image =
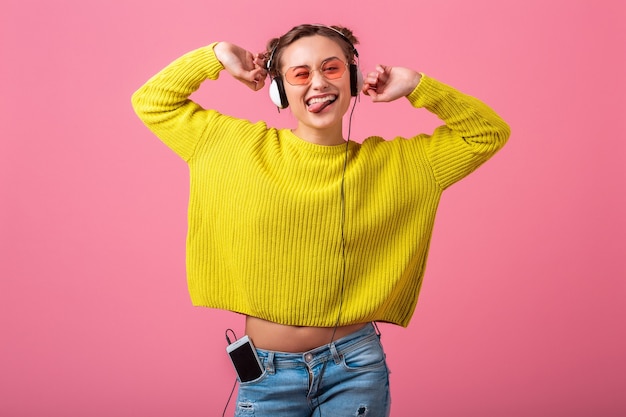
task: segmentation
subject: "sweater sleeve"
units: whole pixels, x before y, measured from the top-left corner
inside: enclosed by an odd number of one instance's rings
[[[438,116],[446,124],[435,129],[433,134],[424,138],[426,153],[439,185],[444,189],[463,178],[477,168],[504,146],[510,134],[510,127],[492,109],[478,99],[462,93],[429,77],[423,75],[421,81],[412,93],[407,97],[413,106],[419,108],[424,108]]]
[[[213,52],[214,43],[190,52],[177,59],[151,78],[132,95],[132,104],[135,112],[147,127],[169,147],[186,161],[192,157],[199,142],[211,121],[218,113],[213,110],[206,110],[196,103],[189,99],[190,95],[200,87],[201,83],[207,79],[216,80],[223,67]]]

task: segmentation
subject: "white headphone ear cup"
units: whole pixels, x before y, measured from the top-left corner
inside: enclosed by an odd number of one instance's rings
[[[277,107],[282,109],[283,107],[280,94],[276,80],[277,79],[272,79],[269,89],[269,95],[271,100]]]
[[[286,92],[284,87],[282,78],[277,77],[272,80],[272,82],[270,85],[270,97],[273,103],[280,109],[284,109],[288,107],[289,103],[286,94]]]
[[[359,95],[364,83],[363,75],[359,68],[356,64],[350,64],[350,80],[351,96],[357,96]]]
[[[358,67],[357,68],[357,91],[361,91],[362,87],[363,89],[364,82],[364,78],[362,73]]]

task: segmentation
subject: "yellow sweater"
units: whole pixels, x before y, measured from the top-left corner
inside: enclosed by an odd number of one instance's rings
[[[386,141],[379,137],[369,137],[361,143],[350,142],[345,180],[345,272],[343,276],[341,185],[346,146],[319,146],[301,140],[289,130],[267,127],[264,122],[253,123],[204,109],[187,97],[207,79],[216,80],[223,68],[210,45],[185,54],[158,73],[133,95],[133,107],[141,119],[161,140],[188,163],[191,179],[187,249],[188,286],[193,305],[229,310],[288,325],[309,326],[334,326],[340,313],[340,325],[371,321],[385,321],[407,326],[414,311],[422,281],[436,211],[442,191],[474,170],[503,146],[509,135],[509,126],[483,103],[427,76],[407,98],[414,107],[430,110],[446,123],[431,134]]]

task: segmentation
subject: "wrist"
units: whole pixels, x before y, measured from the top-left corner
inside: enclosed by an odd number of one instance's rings
[[[422,74],[421,73],[416,71],[412,71],[413,73],[411,77],[411,80],[409,84],[410,86],[410,91],[408,91],[406,95],[408,96],[409,95],[416,90],[420,83],[422,78]]]
[[[219,61],[222,66],[224,66],[223,62],[224,52],[224,46],[225,48],[224,42],[215,42],[210,45],[212,49],[216,59]]]

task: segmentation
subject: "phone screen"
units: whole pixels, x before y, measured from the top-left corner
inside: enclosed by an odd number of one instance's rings
[[[256,354],[249,342],[241,345],[229,352],[233,364],[241,382],[245,382],[254,380],[260,377],[263,371],[263,370],[259,364]]]

